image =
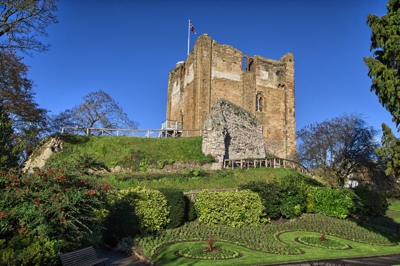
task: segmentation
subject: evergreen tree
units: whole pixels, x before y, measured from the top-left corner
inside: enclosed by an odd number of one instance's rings
[[[372,30],[370,51],[373,51],[373,56],[363,59],[369,69],[368,75],[372,80],[371,91],[376,94],[381,104],[389,111],[392,116],[392,120],[396,125],[398,131],[400,131],[400,0],[389,0],[387,7],[387,14],[379,17],[370,13],[367,17],[367,23]],[[382,157],[387,164],[386,174],[391,174],[396,177],[399,177],[400,171],[400,141],[395,137],[390,129],[387,125],[383,124],[382,148],[376,150],[377,154]]]
[[[18,146],[13,138],[13,132],[11,119],[9,117],[2,106],[0,104],[0,169],[15,167],[18,165]]]
[[[372,30],[370,51],[373,51],[373,56],[363,59],[369,69],[368,75],[372,80],[371,91],[375,92],[380,102],[391,114],[395,123],[399,131],[400,119],[400,34],[400,0],[389,0],[387,7],[388,13],[380,18],[370,13],[367,17],[367,23]]]
[[[400,171],[400,139],[395,137],[391,130],[387,125],[383,123],[382,128],[383,134],[381,142],[382,142],[382,147],[375,150],[376,154],[381,157],[386,164],[386,174],[391,175],[395,177],[399,177]]]

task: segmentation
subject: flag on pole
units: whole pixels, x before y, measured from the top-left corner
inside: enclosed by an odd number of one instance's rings
[[[195,35],[196,33],[196,32],[194,27],[190,21],[190,29]]]

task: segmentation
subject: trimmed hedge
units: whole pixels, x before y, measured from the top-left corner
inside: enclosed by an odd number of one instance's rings
[[[203,190],[196,195],[196,199],[195,206],[198,213],[198,220],[210,226],[215,226],[219,224],[235,227],[242,227],[248,225],[253,226],[259,224],[262,216],[264,207],[262,206],[260,198],[258,194],[249,190],[242,190],[237,192],[233,191],[223,192],[211,192],[207,190]]]
[[[170,208],[168,217],[170,220],[166,227],[168,229],[176,228],[183,224],[184,223],[185,213],[186,202],[184,197],[185,197],[182,190],[177,189],[173,188],[161,188],[163,189],[159,189],[159,190],[165,197],[167,201]]]

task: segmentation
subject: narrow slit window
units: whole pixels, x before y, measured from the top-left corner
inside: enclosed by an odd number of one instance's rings
[[[256,101],[256,111],[258,112],[262,112],[262,96],[259,94],[257,94]]]

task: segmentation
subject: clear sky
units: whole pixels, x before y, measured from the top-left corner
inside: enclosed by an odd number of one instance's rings
[[[25,56],[24,62],[31,66],[28,77],[35,82],[36,103],[56,114],[82,102],[82,97],[92,91],[103,90],[119,103],[131,120],[139,122],[139,129],[159,129],[166,116],[167,87],[168,73],[174,66],[176,62],[185,60],[187,51],[188,19],[192,21],[197,33],[191,35],[190,50],[200,34],[206,33],[220,44],[228,44],[251,56],[258,55],[277,60],[290,51],[295,56],[296,119],[297,130],[313,122],[319,122],[346,113],[358,112],[363,114],[368,124],[380,130],[382,121],[395,128],[390,115],[379,103],[374,93],[370,92],[371,81],[367,75],[368,70],[363,61],[364,57],[372,55],[369,50],[371,32],[366,23],[366,16],[371,13],[382,17],[386,12],[386,0],[230,0],[180,1],[166,0],[162,1],[148,0],[60,0],[58,4],[57,16],[59,23],[48,27],[49,37],[42,40],[52,45],[48,53],[34,53],[33,57]]]

